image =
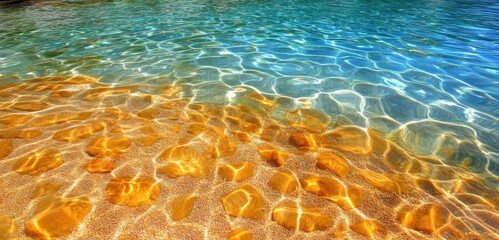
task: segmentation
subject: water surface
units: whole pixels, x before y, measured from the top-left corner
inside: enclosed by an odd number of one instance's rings
[[[255,239],[364,237],[401,239],[405,238],[496,239],[498,230],[499,94],[499,5],[494,1],[249,1],[131,1],[47,1],[1,2],[0,9],[0,158],[1,185],[5,187],[0,204],[0,228],[10,237],[40,236],[76,238],[217,239],[252,234]],[[67,228],[52,229],[45,224],[53,219],[74,220]]]

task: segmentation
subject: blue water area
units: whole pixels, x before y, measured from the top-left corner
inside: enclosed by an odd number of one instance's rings
[[[479,165],[497,173],[499,158],[499,2],[495,0],[418,0],[412,1],[390,0],[381,1],[369,0],[306,1],[292,0],[201,0],[179,1],[157,0],[124,0],[108,1],[84,0],[80,1],[3,1],[0,8],[0,73],[5,81],[15,81],[40,76],[81,74],[102,77],[103,82],[122,84],[134,83],[153,84],[178,83],[194,85],[197,101],[230,101],[225,94],[240,86],[251,86],[261,93],[291,99],[305,98],[311,101],[311,106],[333,116],[344,116],[348,123],[370,128],[403,139],[409,149],[431,155],[450,137],[466,143],[458,155],[478,155]]]

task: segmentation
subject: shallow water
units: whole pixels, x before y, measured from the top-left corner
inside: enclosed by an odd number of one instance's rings
[[[254,239],[406,238],[497,239],[498,226],[499,98],[498,66],[499,58],[499,6],[493,1],[331,1],[57,1],[35,1],[0,5],[0,186],[0,238],[46,237],[113,239],[239,239],[252,235]]]

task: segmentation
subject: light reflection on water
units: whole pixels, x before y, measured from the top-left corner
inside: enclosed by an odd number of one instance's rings
[[[93,77],[71,77],[42,78],[2,84],[0,92],[3,101],[0,132],[2,185],[2,231],[5,236],[43,238],[67,236],[71,238],[108,238],[111,234],[118,238],[202,238],[213,239],[252,234],[257,238],[281,239],[286,237],[310,239],[340,237],[402,238],[406,237],[427,238],[438,235],[446,238],[480,237],[494,237],[497,199],[496,177],[487,170],[487,160],[472,141],[458,140],[452,135],[437,139],[433,135],[444,129],[453,132],[462,131],[464,136],[473,139],[473,131],[456,125],[422,121],[406,125],[387,137],[375,130],[350,125],[346,116],[331,116],[309,107],[306,101],[296,101],[304,106],[291,108],[287,101],[275,96],[265,96],[249,86],[237,88],[224,103],[195,101],[194,87],[187,85],[127,85],[113,86],[99,82]]]
[[[21,236],[35,225],[24,224],[35,215],[35,208],[45,209],[50,219],[66,219],[55,210],[77,205],[76,231],[70,226],[62,235],[71,233],[73,237],[98,237],[109,236],[138,238],[137,230],[129,226],[142,220],[150,237],[226,238],[230,230],[247,229],[257,238],[348,236],[431,237],[423,233],[459,238],[465,233],[497,238],[497,163],[499,156],[497,46],[498,33],[497,5],[486,1],[419,1],[415,2],[301,1],[93,1],[68,2],[41,1],[21,6],[2,4],[0,8],[0,132],[2,185],[21,187],[9,189],[0,204],[0,230],[17,226],[12,236]],[[77,74],[99,77],[99,84],[85,78],[26,81],[34,77]],[[255,169],[250,179],[227,183],[222,180],[240,179],[251,167],[235,171],[243,161]],[[139,215],[110,204],[149,205]],[[264,201],[262,225],[241,217],[231,218],[225,214],[247,217],[259,216],[261,205]],[[447,227],[426,226],[414,219],[420,219],[452,223]],[[302,222],[308,222],[307,217],[322,220],[303,227],[292,215],[302,211]],[[327,162],[315,165],[325,151],[340,155]],[[68,199],[29,200],[45,191],[48,197],[62,196]],[[173,224],[193,205],[192,216],[181,224]],[[60,152],[65,162],[54,161],[52,148]],[[324,189],[306,189],[311,183],[324,182]],[[293,192],[282,199],[279,190],[294,188]],[[288,185],[266,184],[274,177]],[[136,190],[126,197],[121,194],[129,188]],[[113,219],[113,214],[122,214],[124,221]],[[244,202],[245,196],[252,196],[256,202]],[[172,150],[167,150],[178,145],[192,148]],[[305,134],[292,140],[293,133]],[[309,229],[326,229],[306,234]],[[285,228],[301,229],[293,233]],[[321,181],[319,176],[334,179]],[[204,209],[198,201],[207,203]]]

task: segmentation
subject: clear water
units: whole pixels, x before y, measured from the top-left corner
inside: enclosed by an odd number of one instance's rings
[[[499,153],[499,2],[492,0],[459,0],[445,1],[427,0],[405,1],[390,0],[306,1],[291,0],[251,1],[238,0],[146,1],[31,1],[16,4],[0,3],[0,76],[3,82],[19,82],[36,77],[79,74],[100,77],[100,82],[114,86],[135,84],[148,85],[178,84],[192,86],[192,102],[230,104],[239,87],[249,87],[266,96],[280,99],[284,108],[292,109],[307,106],[325,113],[337,122],[376,130],[409,152],[417,154],[439,156],[438,149],[448,143],[446,137],[451,136],[458,145],[456,156],[446,162],[449,166],[459,166],[471,158],[468,171],[481,175],[497,190]]]
[[[498,77],[499,47],[499,4],[494,1],[344,1],[184,1],[180,3],[176,1],[36,1],[31,4],[10,6],[4,5],[0,10],[0,74],[5,75],[17,74],[22,78],[52,75],[80,74],[104,77],[103,82],[122,83],[156,83],[185,82],[199,85],[200,90],[209,83],[231,88],[243,85],[252,86],[260,92],[294,98],[304,97],[313,98],[317,108],[334,113],[342,113],[339,109],[325,107],[364,97],[357,107],[361,114],[356,123],[366,126],[366,119],[381,114],[370,109],[371,101],[381,100],[385,113],[400,124],[416,120],[429,119],[466,125],[474,128],[487,151],[498,149],[499,85]],[[339,100],[335,98],[335,93],[342,95]]]

